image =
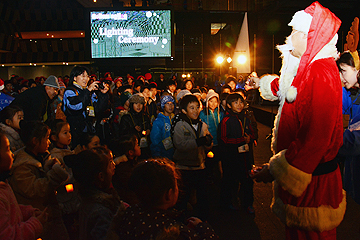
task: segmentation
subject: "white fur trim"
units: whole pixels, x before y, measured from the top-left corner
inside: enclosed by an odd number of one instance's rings
[[[294,102],[296,98],[297,94],[297,88],[293,86],[290,86],[286,93],[286,100],[291,103],[292,102]]]
[[[272,201],[271,208],[272,210],[283,223],[289,227],[293,227],[303,229],[307,231],[316,231],[320,232],[327,231],[331,230],[335,228],[340,224],[343,219],[345,213],[346,207],[346,193],[343,189],[343,197],[342,201],[339,205],[339,207],[335,209],[330,206],[326,205],[322,205],[318,207],[298,207],[288,204],[284,204],[280,198],[278,198],[276,193],[278,187],[275,181],[274,183],[274,197]]]
[[[286,154],[287,149],[286,149],[273,156],[270,160],[270,171],[271,173],[283,189],[287,191],[292,195],[296,197],[300,197],[306,189],[312,179],[312,175],[304,172],[290,165],[287,161],[285,157],[285,152]]]
[[[302,10],[295,13],[292,19],[288,25],[293,27],[293,29],[303,32],[307,34],[309,31],[312,20],[312,16],[304,11]]]
[[[278,100],[278,97],[274,95],[271,89],[271,83],[274,79],[279,78],[277,75],[273,75],[267,74],[265,75],[261,76],[259,85],[260,87],[260,93],[263,98],[267,100],[273,101]]]
[[[289,50],[292,47],[288,46],[287,47],[283,45],[284,46],[278,46],[279,51],[282,53],[283,64],[281,69],[281,73],[279,81],[279,90],[277,94],[279,98],[280,102],[278,112],[275,118],[273,132],[272,130],[272,135],[271,148],[274,154],[276,153],[277,145],[277,137],[278,129],[282,111],[282,106],[283,108],[286,98],[286,94],[292,83],[297,71],[299,65],[300,59],[297,58],[291,55]]]

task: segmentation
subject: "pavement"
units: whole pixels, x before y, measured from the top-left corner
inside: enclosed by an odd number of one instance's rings
[[[228,240],[242,240],[278,240],[285,239],[285,227],[270,210],[270,206],[272,197],[272,184],[254,183],[254,204],[255,214],[248,214],[245,210],[241,209],[236,211],[224,210],[219,207],[219,185],[214,184],[211,189],[211,209],[209,215],[208,221],[213,227],[221,239]],[[347,210],[343,221],[337,229],[337,240],[360,240],[360,205],[356,204],[350,197],[347,197]],[[260,166],[264,163],[268,162],[272,154],[270,150],[270,140],[265,139],[267,135],[271,133],[271,128],[258,122],[259,137],[258,142],[258,146],[254,148],[255,164]]]

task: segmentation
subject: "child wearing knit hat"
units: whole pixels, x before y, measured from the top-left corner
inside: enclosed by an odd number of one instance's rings
[[[144,112],[145,98],[140,94],[134,94],[129,100],[130,105],[129,108],[129,114],[123,115],[120,121],[119,130],[119,136],[131,134],[135,134],[137,136],[139,144],[141,148],[142,155],[140,157],[141,159],[150,157],[150,149],[149,138],[151,127],[151,123],[148,115]]]
[[[223,117],[223,113],[219,110],[220,99],[218,94],[212,89],[210,89],[206,96],[205,101],[205,107],[200,113],[199,118],[208,125],[208,129],[210,133],[213,137],[213,147],[211,151],[214,155],[208,154],[207,155],[212,157],[207,157],[205,162],[208,176],[210,182],[214,182],[216,180],[220,180],[221,176],[219,164],[220,159],[220,155],[218,147],[217,134],[218,125],[219,125]]]
[[[150,148],[153,157],[165,157],[169,159],[173,159],[174,150],[171,137],[171,121],[174,116],[173,112],[175,107],[175,101],[173,97],[169,95],[164,95],[161,99],[161,107],[163,111],[159,113],[153,124],[152,130],[150,134],[151,144]]]

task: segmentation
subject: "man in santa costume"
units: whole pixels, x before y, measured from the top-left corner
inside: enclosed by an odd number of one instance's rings
[[[286,224],[286,239],[336,239],[336,228],[342,220],[346,209],[346,195],[342,188],[341,174],[337,163],[334,159],[342,143],[342,89],[338,70],[335,61],[337,54],[336,44],[338,39],[337,32],[342,22],[331,12],[322,6],[317,1],[302,11],[297,12],[289,24],[293,29],[285,44],[277,48],[282,52],[283,64],[280,77],[273,75],[266,75],[254,81],[259,85],[262,96],[269,100],[280,100],[279,110],[274,124],[272,144],[273,157],[265,164],[260,172],[252,176],[257,182],[270,182],[274,180],[274,195],[272,205],[272,211]]]

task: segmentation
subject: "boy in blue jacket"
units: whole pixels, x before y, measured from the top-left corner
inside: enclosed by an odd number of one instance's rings
[[[150,134],[151,144],[150,148],[153,157],[165,157],[172,160],[174,152],[171,136],[171,119],[173,118],[174,114],[173,115],[175,101],[173,97],[169,95],[166,95],[161,98],[161,107],[163,111],[159,113],[156,119],[153,123],[152,130]]]
[[[250,213],[254,213],[253,204],[253,180],[249,177],[249,172],[252,168],[252,163],[249,156],[249,145],[255,138],[253,129],[250,123],[250,119],[245,115],[244,108],[244,100],[240,94],[232,93],[226,99],[227,110],[224,117],[221,122],[218,129],[218,140],[222,158],[223,178],[221,192],[222,205],[231,209],[237,209],[237,195],[239,194],[241,201],[242,206]],[[238,193],[239,182],[241,183],[240,192]]]

